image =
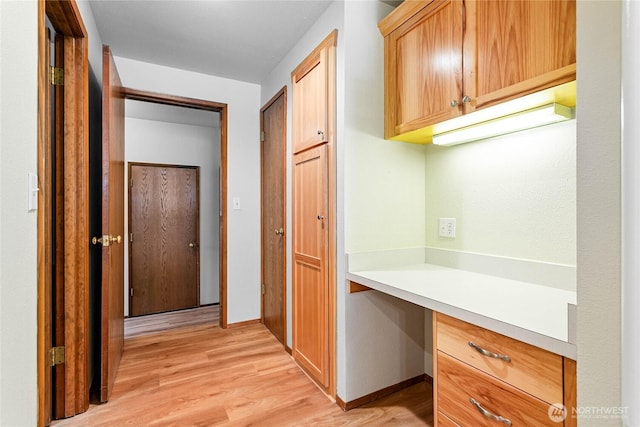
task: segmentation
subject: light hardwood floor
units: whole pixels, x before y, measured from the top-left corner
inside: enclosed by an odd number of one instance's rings
[[[92,405],[87,412],[72,418],[54,422],[54,426],[253,426],[379,426],[383,425],[428,426],[433,425],[431,385],[421,383],[367,405],[344,412],[324,395],[299,368],[273,335],[261,324],[223,330],[218,327],[218,310],[215,306],[126,320],[124,353],[110,401],[102,405]]]

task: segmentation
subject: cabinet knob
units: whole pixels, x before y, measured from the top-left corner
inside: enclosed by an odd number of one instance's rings
[[[467,95],[466,95],[462,98],[462,102],[465,103],[469,103],[471,102],[471,98]]]
[[[455,100],[451,100],[450,105],[453,108],[457,107],[459,105],[458,101],[454,99]]]

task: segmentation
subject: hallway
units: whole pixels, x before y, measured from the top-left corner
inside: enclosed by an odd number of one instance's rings
[[[218,306],[195,309],[125,320],[125,340],[124,353],[110,401],[103,405],[92,405],[87,412],[69,419],[54,422],[52,426],[157,426],[161,425],[234,426],[295,426],[312,425],[332,426],[389,425],[416,426],[433,425],[431,386],[424,382],[362,407],[345,412],[327,398],[304,374],[272,334],[261,324],[223,330],[218,327]]]

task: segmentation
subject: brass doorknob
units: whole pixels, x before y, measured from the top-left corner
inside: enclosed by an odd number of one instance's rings
[[[113,237],[115,236],[108,235],[104,235],[100,237],[94,237],[91,239],[91,243],[95,245],[99,244],[98,243],[102,244],[102,246],[107,247],[114,243],[116,243],[120,244],[122,242],[122,238],[120,235]]]
[[[284,235],[284,231],[283,228],[279,228],[281,229],[276,229],[275,232],[276,235],[282,236]]]

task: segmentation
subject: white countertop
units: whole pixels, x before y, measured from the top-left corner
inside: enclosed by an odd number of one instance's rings
[[[570,305],[576,305],[576,292],[552,287],[430,264],[423,263],[377,269],[353,271],[347,272],[347,279],[367,286],[379,291],[465,321],[573,359],[576,359],[576,345],[570,342]]]

